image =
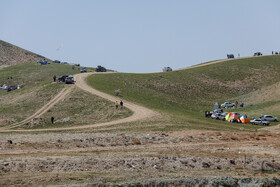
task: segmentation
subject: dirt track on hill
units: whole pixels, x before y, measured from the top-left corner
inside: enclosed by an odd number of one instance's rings
[[[108,122],[88,125],[71,127],[57,128],[40,129],[14,130],[10,128],[18,127],[32,120],[32,119],[40,117],[41,115],[45,113],[53,106],[63,99],[66,95],[70,93],[74,87],[74,85],[66,85],[66,87],[49,102],[35,113],[31,116],[20,122],[16,124],[9,126],[10,129],[0,129],[0,132],[23,132],[46,131],[54,131],[69,130],[82,129],[98,127],[118,124],[131,122],[138,121],[150,118],[158,114],[154,111],[136,104],[123,100],[124,106],[133,111],[133,115],[126,118],[112,121]],[[90,93],[98,96],[113,102],[118,101],[119,103],[120,99],[117,97],[115,97],[105,93],[98,91],[91,87],[85,82],[85,78],[94,73],[85,73],[81,74],[74,75],[76,81],[75,85],[80,88]]]
[[[133,111],[133,115],[127,118],[103,123],[72,127],[57,128],[41,129],[18,130],[12,130],[11,128],[18,127],[30,121],[35,118],[39,117],[46,112],[53,106],[64,98],[69,93],[70,93],[74,86],[72,85],[67,85],[67,87],[65,88],[49,102],[31,116],[22,121],[18,123],[5,128],[0,129],[0,132],[14,131],[15,132],[26,131],[24,132],[33,131],[51,131],[70,130],[90,128],[106,126],[129,122],[138,121],[150,118],[156,115],[154,111],[136,104],[123,100],[126,107]],[[75,75],[76,85],[80,88],[92,94],[96,95],[113,102],[119,101],[119,98],[110,95],[99,91],[87,85],[85,78],[94,73],[84,73]],[[236,60],[234,59],[225,59],[212,62],[193,66],[176,70],[177,71],[187,69],[191,69],[199,67],[206,66],[219,63],[226,61]],[[258,58],[256,57],[242,57],[237,59]]]

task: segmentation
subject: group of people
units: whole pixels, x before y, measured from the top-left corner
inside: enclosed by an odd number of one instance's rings
[[[121,100],[119,104],[117,100],[115,103],[115,106],[117,110],[119,108],[119,105],[122,110],[123,108],[123,101]]]

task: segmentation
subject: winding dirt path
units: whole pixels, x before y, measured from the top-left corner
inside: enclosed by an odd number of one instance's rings
[[[56,131],[69,130],[82,129],[113,125],[123,123],[138,121],[150,118],[158,114],[152,110],[149,109],[139,105],[123,100],[124,104],[124,106],[133,111],[133,115],[126,118],[112,121],[108,122],[88,125],[69,127],[58,128],[36,129],[16,129],[18,130],[12,129],[0,129],[0,132],[28,132],[51,131]],[[67,85],[61,92],[48,103],[31,116],[21,122],[11,126],[8,127],[10,128],[14,128],[24,124],[24,123],[28,122],[34,118],[40,117],[40,116],[46,112],[53,106],[64,98],[74,88],[74,85]],[[76,86],[92,94],[96,95],[113,102],[118,101],[119,101],[119,98],[110,95],[99,91],[91,87],[85,82],[85,78],[94,73],[84,73],[82,74],[78,74],[74,76],[76,81]]]
[[[49,102],[35,113],[33,115],[18,123],[5,128],[0,129],[0,132],[23,132],[46,131],[52,131],[71,130],[98,127],[113,125],[117,124],[137,121],[147,119],[157,115],[154,111],[139,105],[123,100],[126,107],[133,111],[133,115],[129,117],[122,119],[117,120],[108,122],[95,124],[80,126],[69,127],[59,128],[37,129],[17,130],[10,129],[12,128],[18,127],[30,121],[35,118],[38,118],[46,112],[57,103],[67,96],[71,92],[75,85],[67,85],[67,87],[65,88]],[[119,98],[110,95],[99,91],[87,85],[85,78],[94,73],[85,73],[81,74],[74,75],[76,82],[76,86],[90,93],[101,97],[110,101],[114,102],[119,100]],[[223,62],[228,61],[237,60],[235,59],[223,59],[203,64],[201,64],[189,67],[176,70],[174,71],[178,71],[186,69],[191,69],[199,67],[206,66]],[[259,57],[243,57],[238,59],[258,58]],[[269,54],[264,56],[270,56]]]

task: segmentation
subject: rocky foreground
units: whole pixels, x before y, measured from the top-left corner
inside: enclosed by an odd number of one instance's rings
[[[77,186],[193,186],[279,186],[280,164],[279,135],[269,133],[239,133],[241,134],[222,132],[193,132],[188,134],[172,133],[132,134],[120,133],[78,133],[52,134],[0,135],[0,186],[8,186],[12,185],[23,186],[52,185],[56,186],[71,185]]]

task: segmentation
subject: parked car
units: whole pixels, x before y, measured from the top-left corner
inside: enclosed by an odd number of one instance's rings
[[[211,112],[213,113],[221,113],[219,114],[223,113],[223,110],[222,109],[216,109]]]
[[[65,84],[74,84],[75,80],[74,82],[74,77],[73,76],[69,76],[65,78]]]
[[[66,78],[70,75],[62,75],[64,76],[60,76],[58,79],[58,82],[65,82]]]
[[[255,51],[254,56],[262,56],[262,53],[260,52],[256,52]]]
[[[271,123],[270,122],[262,119],[252,119],[254,120],[250,120],[250,123],[253,125],[260,125],[267,126]]]
[[[81,74],[82,73],[87,72],[87,68],[85,67],[84,67],[80,69]]]
[[[62,63],[58,60],[55,60],[52,62],[57,63]]]
[[[259,118],[261,119],[265,119],[263,120],[274,122],[278,122],[278,118],[276,117],[274,117],[270,115],[263,115]]]
[[[228,113],[229,112],[225,112],[221,113],[218,117],[220,121],[221,120],[225,121],[225,117]]]
[[[212,119],[216,119],[219,120],[220,118],[218,117],[222,114],[220,113],[213,113],[211,116]]]
[[[234,58],[234,55],[232,54],[227,54],[227,58],[230,59],[230,58]]]
[[[226,108],[230,108],[235,106],[235,104],[234,103],[226,102],[222,104],[221,103],[221,107]]]
[[[167,72],[172,71],[172,68],[170,67],[164,67],[163,70],[163,72]]]
[[[99,67],[98,65],[95,71],[98,72],[106,72],[107,71],[106,68],[99,65]]]

